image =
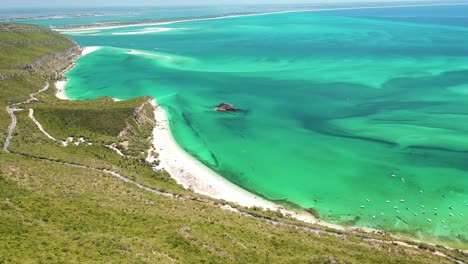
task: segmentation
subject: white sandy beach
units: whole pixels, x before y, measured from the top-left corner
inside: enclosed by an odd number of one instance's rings
[[[82,56],[84,56],[96,51],[100,49],[102,47],[98,46],[91,46],[89,47],[84,47],[82,52]]]
[[[63,81],[58,81],[55,83],[56,91],[57,89],[55,96],[60,99],[63,100],[69,100],[65,93],[65,86],[67,82],[66,80],[61,80]]]
[[[173,28],[146,28],[144,29],[139,31],[125,32],[115,32],[110,34],[115,35],[135,35],[148,34],[160,32],[165,32],[170,31],[175,29]]]
[[[284,209],[283,207],[249,192],[230,182],[219,175],[184,151],[176,142],[170,131],[169,123],[166,112],[156,104],[156,100],[154,100],[155,111],[155,115],[157,123],[153,133],[153,138],[154,150],[159,154],[158,159],[160,162],[158,169],[164,168],[179,184],[200,194],[206,195],[210,197],[236,203],[243,206],[250,207],[254,206],[272,210],[280,210],[283,214],[291,216],[299,220],[310,223],[318,223],[318,219],[306,212],[295,212]]]
[[[55,82],[56,92],[55,96],[60,99],[63,100],[70,100],[67,96],[65,92],[65,88],[67,81],[67,79],[66,79],[64,80],[63,80]],[[96,51],[100,49],[102,47],[96,46],[91,46],[89,47],[85,47],[83,48],[81,56],[84,56]],[[74,64],[71,65],[71,66],[67,68],[64,72],[61,73],[62,75],[68,71],[73,68]]]

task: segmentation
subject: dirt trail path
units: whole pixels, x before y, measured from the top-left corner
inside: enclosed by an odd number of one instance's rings
[[[10,153],[9,148],[13,134],[15,127],[16,129],[17,122],[17,118],[15,114],[16,111],[21,111],[24,109],[18,108],[12,108],[8,105],[6,109],[9,114],[12,120],[12,122],[9,127],[8,131],[8,135],[4,145],[3,148],[4,152],[9,153]],[[50,85],[47,81],[45,86],[37,92],[29,95],[30,97],[29,99],[23,102],[17,103],[10,106],[16,106],[16,107],[20,106],[24,104],[28,104],[34,101],[38,101],[38,100],[35,96],[49,89]]]

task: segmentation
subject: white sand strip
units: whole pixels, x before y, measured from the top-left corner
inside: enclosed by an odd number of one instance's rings
[[[66,96],[65,91],[65,86],[67,82],[66,80],[61,80],[63,81],[58,81],[55,83],[56,91],[57,89],[55,96],[60,99],[63,100],[71,100]]]
[[[102,47],[98,46],[91,46],[89,47],[84,47],[82,52],[81,56],[84,56],[96,51],[100,49]]]
[[[66,79],[59,81],[55,82],[56,92],[55,96],[60,99],[63,100],[70,100],[66,94],[65,91],[65,87],[68,80]],[[81,57],[87,55],[100,49],[102,47],[98,46],[92,46],[88,47],[84,47],[82,51]],[[68,67],[65,71],[61,73],[62,75],[73,68],[75,65],[74,63],[69,67]]]
[[[131,50],[125,53],[132,55],[138,55],[150,57],[156,57],[165,59],[170,60],[174,59],[174,58],[170,56],[164,55],[154,53],[139,51],[135,50]]]
[[[163,168],[180,184],[187,188],[189,188],[198,193],[217,199],[222,199],[227,201],[236,203],[243,206],[250,207],[254,206],[272,210],[279,210],[284,214],[309,223],[318,223],[318,220],[310,214],[305,212],[297,212],[289,211],[274,203],[249,192],[228,181],[188,154],[177,144],[170,131],[168,119],[166,113],[161,107],[157,106],[156,102],[154,99],[155,115],[157,123],[153,133],[153,139],[154,149],[159,155],[157,159],[160,161],[158,168]]]
[[[173,28],[147,28],[139,31],[123,32],[116,32],[110,34],[114,35],[136,35],[147,34],[163,32],[174,30]]]

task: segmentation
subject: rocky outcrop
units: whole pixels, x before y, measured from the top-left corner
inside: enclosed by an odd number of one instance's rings
[[[140,129],[143,127],[149,127],[152,129],[156,125],[156,121],[154,117],[154,113],[155,107],[153,104],[153,98],[147,96],[147,100],[135,109],[133,113],[133,117],[131,120],[127,120],[126,124],[127,124],[125,128],[119,133],[118,137],[123,138],[131,136],[138,134]]]
[[[69,66],[75,60],[81,55],[82,49],[80,46],[76,45],[62,52],[48,55],[42,57],[36,61],[30,64],[24,65],[17,68],[17,73],[0,74],[0,80],[4,80],[7,79],[21,76],[27,72],[30,74],[32,74],[44,77],[52,76],[56,79],[59,79],[62,71]]]
[[[225,103],[223,102],[216,106],[215,110],[221,112],[234,112],[239,111],[241,110],[237,108],[232,105],[233,104]]]
[[[12,74],[0,74],[0,80],[3,80],[15,77],[21,76],[21,74],[19,73],[16,73]]]
[[[61,61],[65,60],[68,64],[70,60],[72,61],[76,59],[81,55],[82,49],[80,46],[74,46],[62,52],[49,55],[43,57],[31,64],[25,65],[19,67],[20,70],[29,70],[42,67],[47,65],[48,64],[52,61]]]
[[[156,125],[156,120],[154,115],[155,109],[154,99],[149,97],[144,101],[140,106],[136,107],[132,115],[127,118],[125,126],[118,136],[120,138],[119,143],[115,146],[126,156],[138,157],[142,163],[147,161],[148,155],[155,155],[149,153],[153,151],[152,142],[152,134],[153,130]]]

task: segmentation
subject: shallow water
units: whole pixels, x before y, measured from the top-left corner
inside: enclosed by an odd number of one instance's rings
[[[372,227],[450,243],[467,244],[468,168],[468,28],[450,23],[411,23],[403,19],[373,18],[304,12],[188,22],[157,26],[143,26],[69,33],[84,46],[100,45],[106,47],[79,60],[76,67],[68,73],[67,95],[75,100],[109,96],[124,99],[144,95],[154,96],[170,115],[171,127],[177,141],[185,150],[234,183],[272,200],[286,200],[307,208],[315,208],[324,220],[342,224]],[[224,114],[214,112],[213,107],[224,100],[246,110],[242,113]]]

